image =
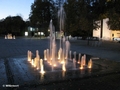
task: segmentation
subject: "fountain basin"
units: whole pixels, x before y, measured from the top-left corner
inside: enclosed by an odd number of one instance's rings
[[[19,57],[14,57],[8,58],[8,63],[10,67],[11,72],[12,72],[14,84],[20,85],[21,87],[23,86],[36,85],[47,84],[55,82],[63,82],[67,80],[77,79],[77,80],[81,79],[88,78],[96,77],[109,74],[118,73],[120,72],[120,63],[107,60],[101,59],[94,59],[93,61],[93,65],[91,69],[90,69],[85,66],[82,70],[78,68],[74,69],[69,65],[73,63],[70,61],[68,61],[68,65],[70,66],[67,66],[67,70],[66,71],[62,71],[60,67],[54,67],[54,69],[52,72],[51,67],[46,61],[43,62],[44,64],[45,73],[44,74],[40,73],[40,70],[38,70],[29,63],[31,62],[28,62],[27,57],[28,56],[17,56]]]

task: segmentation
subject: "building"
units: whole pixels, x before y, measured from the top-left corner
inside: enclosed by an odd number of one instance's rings
[[[31,36],[34,37],[32,36],[37,37],[44,37],[45,36],[44,32],[38,30],[38,28],[28,27],[27,31],[25,31],[25,36]]]
[[[107,21],[110,19],[107,18],[105,19],[103,19],[103,25],[102,38],[100,39],[105,40],[120,40],[120,31],[116,30],[113,31],[108,28]],[[101,28],[100,28],[96,30],[93,30],[93,37],[97,37],[100,38],[101,32]],[[100,22],[100,24],[101,24],[101,23]]]

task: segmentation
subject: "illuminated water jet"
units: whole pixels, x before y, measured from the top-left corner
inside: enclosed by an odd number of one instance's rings
[[[50,69],[49,70],[53,71],[60,70],[64,72],[65,75],[65,71],[72,70],[87,69],[84,67],[92,68],[92,60],[89,61],[88,64],[86,63],[87,61],[86,62],[86,57],[85,53],[83,56],[79,53],[78,55],[75,50],[72,55],[72,51],[70,49],[70,43],[67,38],[66,38],[63,34],[61,39],[60,37],[60,48],[57,48],[56,40],[55,35],[55,28],[53,24],[53,22],[54,21],[50,20],[49,31],[50,29],[50,35],[49,42],[50,40],[49,49],[45,49],[43,52],[43,59],[40,58],[39,52],[40,51],[36,50],[36,56],[33,60],[32,57],[32,52],[28,50],[28,61],[30,61],[33,66],[38,70],[39,70],[41,74],[44,74],[45,73],[44,66],[46,65],[50,66]],[[62,15],[59,15],[60,25],[60,34],[63,29],[64,31],[64,24],[63,26],[64,22],[63,17],[60,16]],[[59,14],[64,14],[63,9],[61,9],[61,12],[60,10]],[[89,66],[86,66],[87,64]]]
[[[88,68],[92,68],[92,59],[90,59],[88,63]]]
[[[81,54],[79,52],[78,59],[78,64],[80,64],[80,60]]]
[[[40,73],[44,74],[45,73],[44,68],[43,61],[44,60],[40,59]]]

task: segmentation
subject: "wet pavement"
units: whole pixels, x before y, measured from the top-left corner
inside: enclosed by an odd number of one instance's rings
[[[5,68],[11,72],[12,73],[8,73],[8,80],[11,80],[8,82],[9,83],[4,85],[16,85],[20,86],[16,88],[19,90],[23,90],[23,87],[25,90],[27,89],[34,88],[35,90],[38,89],[42,90],[43,88],[47,88],[47,90],[53,90],[54,88],[58,88],[58,87],[50,88],[50,89],[46,86],[53,85],[58,85],[63,84],[63,85],[67,83],[71,85],[74,85],[73,82],[77,84],[76,82],[84,81],[85,82],[81,84],[87,83],[83,80],[88,80],[93,78],[93,81],[96,77],[97,78],[105,77],[110,75],[111,76],[117,75],[117,78],[120,78],[120,63],[114,61],[110,61],[103,59],[94,59],[93,61],[93,65],[91,69],[84,67],[84,69],[80,70],[78,65],[76,68],[71,67],[70,66],[66,72],[62,71],[60,67],[59,66],[56,70],[56,67],[52,72],[51,67],[51,66],[46,63],[48,62],[44,61],[44,63],[45,73],[43,74],[40,73],[40,70],[36,70],[36,68],[32,66],[28,60],[27,61],[27,56],[16,56],[18,57],[7,58],[7,63],[9,66],[9,68]],[[71,61],[69,61],[68,64],[69,65],[71,64],[73,66]],[[66,87],[61,87],[65,89]],[[67,89],[70,89],[69,87],[68,86]],[[97,82],[98,81],[99,83],[99,80],[95,81]],[[61,90],[60,87],[59,88],[59,90]],[[94,90],[96,89],[92,89],[90,90]],[[90,80],[89,84],[91,82]],[[71,89],[71,90],[75,90],[73,89]],[[77,86],[76,88],[78,88]]]
[[[5,67],[5,63],[3,59],[0,59],[0,86],[1,86],[7,83],[7,76]]]
[[[31,50],[34,54],[38,49],[39,51],[41,56],[43,56],[43,50],[49,48],[49,40],[41,39],[28,39],[20,38],[22,39],[8,40],[0,39],[0,51],[1,49],[0,55],[1,59],[0,60],[0,84],[1,90],[5,89],[6,90],[7,89],[2,87],[5,85],[9,85],[10,84],[14,85],[19,85],[19,89],[23,90],[22,87],[24,87],[24,90],[39,90],[37,89],[44,90],[55,90],[53,89],[60,90],[69,90],[67,89],[75,90],[76,87],[76,90],[96,90],[97,87],[102,87],[98,90],[102,90],[103,85],[105,89],[105,85],[102,84],[110,85],[112,86],[105,90],[113,90],[109,88],[117,88],[115,89],[114,90],[118,90],[120,89],[119,85],[120,81],[116,80],[120,78],[120,63],[118,63],[120,60],[120,55],[119,57],[120,52],[119,48],[120,44],[115,42],[104,42],[98,47],[92,46],[88,46],[86,45],[86,41],[76,40],[71,40],[71,49],[72,51],[76,51],[78,53],[83,53],[88,54],[94,56],[93,58],[100,57],[100,60],[95,60],[94,58],[94,67],[91,72],[87,69],[86,69],[81,72],[80,70],[70,70],[64,74],[63,73],[62,71],[54,72],[49,71],[49,73],[44,74],[46,75],[41,76],[39,72],[34,69],[26,60],[26,55],[28,50]],[[88,83],[92,81],[92,86],[91,83]],[[64,77],[61,75],[65,75]],[[107,77],[107,80],[103,80],[106,79]],[[91,85],[91,89],[90,86],[90,84]],[[117,78],[112,78],[115,77]]]

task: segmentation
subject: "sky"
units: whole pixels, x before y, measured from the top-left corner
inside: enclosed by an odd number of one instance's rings
[[[19,15],[25,20],[26,20],[30,17],[29,16],[31,10],[31,6],[33,2],[34,4],[34,0],[0,0],[0,19],[3,19],[4,17],[4,19],[8,16],[14,16]]]

